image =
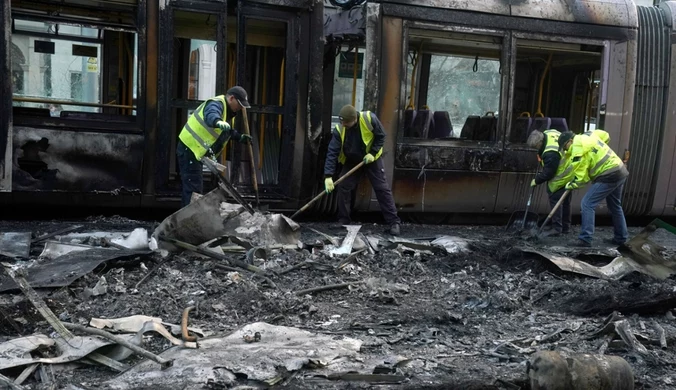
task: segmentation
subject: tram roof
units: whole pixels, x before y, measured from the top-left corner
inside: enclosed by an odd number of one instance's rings
[[[633,0],[479,0],[370,0],[383,4],[397,4],[410,6],[475,12],[537,19],[602,25],[633,28],[638,28],[638,18],[636,6]]]

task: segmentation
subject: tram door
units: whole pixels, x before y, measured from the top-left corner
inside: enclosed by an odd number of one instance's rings
[[[291,177],[296,125],[296,81],[299,55],[296,47],[297,15],[259,7],[246,7],[240,2],[237,14],[236,44],[229,43],[228,62],[228,86],[241,85],[247,90],[251,107],[248,111],[249,127],[253,141],[253,164],[248,150],[232,142],[222,158],[227,160],[233,182],[246,186],[252,184],[252,174],[256,175],[257,182],[261,189],[261,197],[288,195]],[[235,35],[233,30],[228,30],[229,41],[232,42]],[[245,129],[239,116],[237,126],[240,131]]]

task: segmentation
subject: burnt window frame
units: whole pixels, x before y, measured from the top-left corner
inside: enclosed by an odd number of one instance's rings
[[[505,128],[507,124],[508,106],[509,101],[508,97],[512,81],[510,75],[512,67],[511,58],[511,31],[502,29],[478,28],[473,28],[451,23],[445,24],[430,22],[424,22],[408,20],[403,21],[402,53],[408,61],[411,36],[411,31],[428,31],[439,33],[460,34],[494,37],[502,39],[499,45],[501,63],[499,108],[495,113],[498,118],[495,138],[490,141],[464,140],[457,138],[436,139],[424,138],[404,137],[404,112],[408,104],[408,98],[407,91],[411,83],[408,78],[407,63],[402,64],[401,89],[399,107],[399,125],[396,138],[398,144],[453,147],[490,148],[500,147],[504,145]],[[414,95],[418,96],[421,92],[417,87]],[[416,84],[420,83],[419,79]]]
[[[601,107],[606,104],[608,96],[608,82],[610,67],[610,57],[609,52],[610,40],[603,38],[588,38],[564,35],[555,35],[551,34],[514,31],[510,33],[511,37],[510,57],[511,57],[510,65],[512,70],[510,76],[510,87],[508,99],[510,104],[508,115],[509,119],[505,129],[504,139],[505,149],[534,151],[524,143],[513,143],[509,141],[511,135],[512,127],[516,118],[513,114],[513,106],[514,90],[516,79],[516,65],[519,46],[519,41],[540,41],[544,43],[562,43],[562,38],[566,38],[564,43],[571,44],[593,46],[601,48],[600,57],[600,79],[597,109],[595,113],[597,125],[597,127],[601,119]]]
[[[45,117],[14,112],[14,124],[20,126],[54,128],[58,128],[71,131],[89,131],[143,134],[144,112],[144,94],[142,90],[142,67],[144,62],[142,48],[145,44],[145,38],[142,34],[140,26],[111,24],[103,21],[73,16],[55,16],[39,13],[28,12],[22,9],[12,9],[11,20],[11,36],[15,34],[57,40],[62,40],[80,43],[94,43],[100,45],[101,55],[105,53],[106,47],[104,34],[108,31],[115,32],[123,32],[131,34],[137,40],[136,53],[136,60],[132,68],[136,66],[136,77],[132,76],[132,80],[136,78],[136,86],[137,96],[132,98],[131,114],[115,114],[82,112],[82,117]],[[15,28],[14,19],[36,22],[50,23],[89,28],[100,30],[97,38],[77,36],[76,35],[43,33]],[[100,73],[102,79],[106,74],[105,70],[106,62],[104,58],[99,65],[102,69]],[[100,81],[99,85],[102,102],[105,97],[103,94],[105,81]]]

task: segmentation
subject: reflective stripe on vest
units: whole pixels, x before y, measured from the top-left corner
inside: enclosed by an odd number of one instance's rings
[[[547,130],[542,133],[546,136],[546,144],[543,153],[550,151],[555,151],[559,154],[559,149],[558,140],[561,133],[555,130]]]
[[[192,151],[196,159],[200,160],[207,152],[218,138],[222,132],[219,128],[213,128],[207,125],[204,118],[204,111],[207,104],[211,101],[217,101],[223,104],[223,113],[222,120],[226,120],[227,112],[227,106],[224,95],[220,95],[205,101],[198,107],[188,119],[179,135],[180,140]],[[221,151],[213,151],[218,154]]]
[[[369,153],[374,139],[373,132],[373,128],[371,118],[371,111],[366,111],[364,112],[360,112],[359,120],[361,137],[365,145],[365,149],[366,153]],[[343,148],[345,137],[345,127],[338,124],[336,126],[336,130],[340,136],[341,142],[341,148],[339,156],[339,162],[344,165],[346,158]],[[374,157],[377,159],[382,155],[382,147]]]
[[[597,138],[597,145],[596,145],[599,149],[599,151],[606,151],[602,158],[595,163],[594,166],[589,169],[589,177],[592,179],[596,178],[600,173],[606,174],[614,172],[621,169],[621,164],[617,164],[601,172],[601,170],[606,164],[615,154],[604,142]],[[616,158],[619,160],[619,157]],[[619,162],[621,163],[621,159]]]

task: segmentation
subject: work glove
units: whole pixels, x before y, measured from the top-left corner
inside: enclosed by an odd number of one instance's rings
[[[578,189],[579,185],[574,181],[567,184],[566,183],[565,189],[568,190],[573,190]]]
[[[531,183],[530,184],[531,187],[533,187],[537,186],[537,184],[535,180],[536,179],[532,179]]]
[[[364,156],[363,161],[365,164],[369,164],[375,161],[375,157],[371,154],[369,153]]]
[[[250,135],[246,134],[241,134],[239,141],[241,143],[246,144],[251,143],[252,138]]]
[[[325,185],[325,190],[327,194],[332,192],[334,189],[334,183],[331,177],[329,177],[324,180]]]
[[[230,131],[231,129],[231,128],[230,124],[224,121],[217,121],[216,125],[223,131]]]

